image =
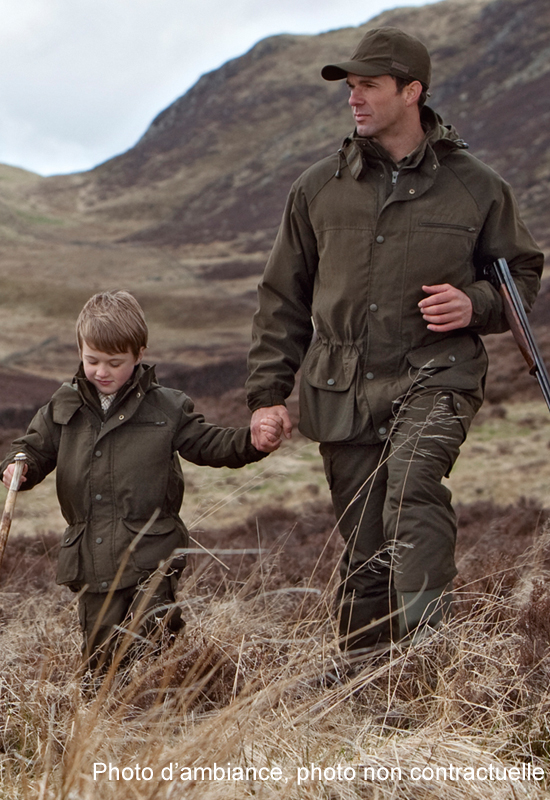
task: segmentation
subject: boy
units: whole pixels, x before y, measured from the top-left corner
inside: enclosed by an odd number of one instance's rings
[[[206,423],[185,393],[158,385],[153,368],[141,363],[149,335],[143,312],[135,298],[126,291],[96,294],[84,306],[75,325],[81,365],[72,382],[63,384],[47,405],[38,411],[24,436],[16,440],[0,468],[5,486],[11,482],[14,455],[21,451],[28,457],[21,489],[31,489],[57,466],[57,495],[68,526],[63,537],[56,581],[79,593],[79,618],[83,636],[83,664],[92,670],[107,666],[117,644],[115,630],[131,619],[130,629],[137,642],[148,636],[156,639],[164,629],[171,637],[184,626],[179,608],[174,605],[177,584],[185,559],[168,560],[175,549],[188,546],[188,534],[179,514],[185,485],[177,454],[198,465],[238,467],[259,460],[279,447],[281,428],[275,420],[268,420],[265,431],[270,441],[261,452],[251,444],[249,428],[227,429]],[[113,593],[105,609],[106,596]]]

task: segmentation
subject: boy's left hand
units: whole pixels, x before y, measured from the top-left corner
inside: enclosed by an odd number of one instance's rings
[[[263,445],[259,449],[263,452],[271,453],[278,449],[281,445],[283,429],[281,422],[278,417],[269,415],[261,422],[260,429],[262,436]]]

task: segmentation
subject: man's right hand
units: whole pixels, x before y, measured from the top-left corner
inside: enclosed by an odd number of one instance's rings
[[[250,424],[251,432],[252,444],[259,450],[267,451],[271,444],[265,437],[265,433],[261,428],[263,422],[269,417],[278,419],[281,425],[285,438],[290,439],[292,432],[292,424],[286,406],[282,405],[275,405],[277,406],[266,407],[255,410],[252,415]]]

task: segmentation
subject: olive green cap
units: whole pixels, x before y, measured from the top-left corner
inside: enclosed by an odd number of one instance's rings
[[[351,57],[350,61],[327,65],[320,71],[323,78],[330,81],[345,79],[348,73],[364,76],[391,75],[409,80],[419,80],[426,90],[429,86],[431,77],[431,62],[429,53],[425,45],[418,39],[397,28],[391,27],[384,27],[370,30],[364,35]]]

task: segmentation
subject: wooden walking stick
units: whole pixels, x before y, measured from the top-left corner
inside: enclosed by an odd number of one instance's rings
[[[23,453],[18,453],[15,457],[15,465],[0,524],[0,569],[1,567],[6,544],[10,529],[16,499],[27,456]]]

